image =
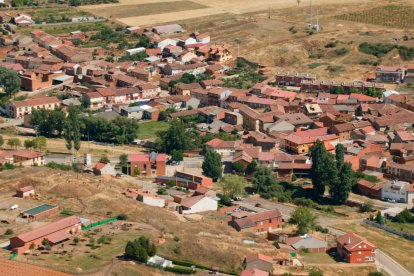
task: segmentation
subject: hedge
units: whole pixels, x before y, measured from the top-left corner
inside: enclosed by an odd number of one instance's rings
[[[180,266],[189,267],[193,266],[197,268],[210,271],[213,268],[196,264],[191,261],[185,260],[176,260],[174,259],[172,260],[173,264],[179,265]],[[235,272],[227,272],[221,271],[219,272],[231,275],[237,275],[237,273]]]
[[[197,272],[193,269],[185,266],[183,266],[176,265],[172,267],[168,267],[164,270],[180,274],[193,274]]]

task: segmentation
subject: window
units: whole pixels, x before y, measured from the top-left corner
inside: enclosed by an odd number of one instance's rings
[[[360,251],[358,251],[359,256],[362,252]]]

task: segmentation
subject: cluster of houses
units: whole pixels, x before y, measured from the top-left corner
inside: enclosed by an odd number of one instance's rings
[[[282,253],[280,253],[275,257],[259,254],[250,255],[245,257],[242,264],[243,270],[241,274],[243,276],[259,276],[282,275],[289,272],[286,268],[293,267],[300,273],[297,275],[308,275],[306,274],[301,274],[299,269],[303,266],[298,259],[295,258],[293,254],[283,254],[284,250],[282,248]],[[339,260],[349,263],[354,264],[375,263],[375,258],[376,246],[375,246],[362,237],[352,232],[349,232],[336,238],[336,247],[334,249]],[[304,250],[311,252],[324,252],[327,250],[328,244],[323,238],[313,234],[307,234],[303,236],[285,238],[287,237],[280,237],[284,241],[278,241],[276,246],[283,248],[282,246],[287,247],[293,247],[296,251],[294,252],[301,252]]]
[[[0,148],[0,166],[8,164],[10,165],[17,166],[27,167],[34,166],[42,166],[45,164],[45,160],[44,155],[43,153],[39,151],[29,150],[1,150]]]

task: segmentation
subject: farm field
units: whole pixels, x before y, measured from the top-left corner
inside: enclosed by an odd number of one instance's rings
[[[139,16],[159,14],[172,12],[176,12],[194,10],[207,8],[207,6],[195,2],[189,1],[172,1],[170,2],[149,3],[141,4],[136,4],[120,5],[113,9],[108,9],[108,7],[100,6],[94,9],[93,12],[102,16],[109,16],[117,18],[121,18],[135,16]]]
[[[359,12],[355,12],[336,16],[337,19],[358,22],[362,23],[378,25],[390,27],[403,28],[410,28],[414,27],[414,7],[405,5],[387,5]]]
[[[127,25],[135,25],[144,26],[152,24],[162,23],[186,19],[189,19],[226,13],[237,14],[241,14],[266,10],[270,8],[275,9],[281,9],[289,7],[293,7],[298,5],[296,1],[288,0],[259,0],[255,1],[245,0],[230,0],[226,1],[214,0],[173,1],[167,1],[171,3],[190,2],[194,3],[185,9],[178,11],[174,9],[167,11],[159,6],[157,12],[144,15],[138,10],[136,14],[129,12],[118,17],[114,14],[119,14],[117,9],[124,5],[141,5],[151,3],[153,8],[156,7],[155,3],[160,3],[167,2],[164,0],[122,0],[117,4],[111,4],[95,6],[82,6],[81,9],[86,10],[97,15],[102,15],[111,17]],[[318,0],[319,5],[336,3],[336,0]],[[191,6],[195,4],[202,5],[207,8],[192,10]],[[359,3],[362,1],[354,0],[344,0],[340,3]],[[186,11],[191,9],[191,13]],[[363,2],[370,2],[370,0],[366,1]]]

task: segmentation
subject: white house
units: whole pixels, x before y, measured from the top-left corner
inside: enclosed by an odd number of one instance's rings
[[[163,208],[165,205],[165,199],[155,194],[153,194],[147,191],[143,191],[145,192],[139,192],[137,198],[137,200],[147,205],[153,206],[155,207],[159,207]]]
[[[107,175],[116,176],[116,172],[114,166],[108,163],[109,164],[98,162],[93,169],[93,170],[96,175]]]
[[[197,40],[195,38],[187,36],[185,36],[180,38],[177,44],[178,45],[183,47],[187,45],[196,44],[197,42]]]
[[[180,203],[181,206],[178,207],[178,211],[183,214],[188,214],[204,212],[209,211],[216,211],[218,208],[218,201],[210,197],[203,195],[199,195],[197,196],[190,197],[186,198],[183,198]]]
[[[135,48],[126,50],[126,54],[127,56],[131,56],[138,53],[142,52],[146,50],[144,47],[137,47],[139,48]]]
[[[210,36],[207,34],[201,34],[196,37],[196,38],[199,43],[207,44],[210,43]]]
[[[173,46],[177,45],[177,41],[173,39],[167,38],[165,39],[163,39],[158,41],[154,41],[154,45],[156,48],[160,48],[162,51],[166,46],[170,45],[174,45]]]
[[[157,255],[154,256],[149,258],[149,259],[147,262],[147,264],[155,267],[159,267],[163,268],[172,267],[173,265],[172,261],[168,260],[165,259]]]
[[[389,181],[382,187],[381,192],[381,197],[385,199],[390,199],[394,200],[398,202],[407,203],[414,203],[414,184],[410,184],[409,182],[399,181]]]

